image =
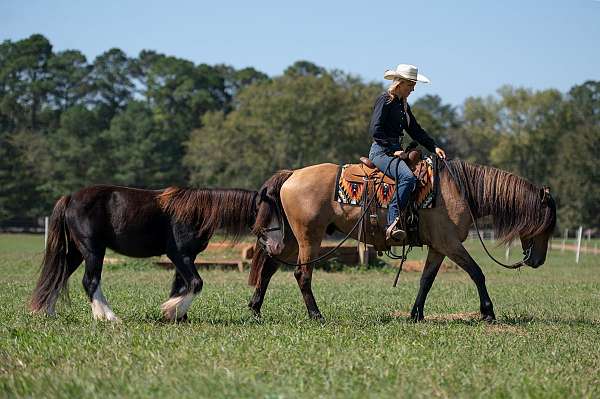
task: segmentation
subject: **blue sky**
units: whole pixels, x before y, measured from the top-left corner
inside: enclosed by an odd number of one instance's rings
[[[564,91],[589,79],[600,80],[600,0],[497,1],[448,1],[438,0],[381,2],[377,5],[362,1],[169,1],[131,1],[1,0],[0,5],[0,40],[18,40],[39,32],[49,38],[55,50],[79,49],[88,57],[88,61],[112,47],[117,47],[134,57],[144,48],[202,63],[226,63],[238,68],[252,66],[272,76],[281,74],[286,67],[298,60],[308,60],[329,69],[336,68],[370,81],[383,81],[383,71],[400,63],[414,63],[433,83],[416,87],[414,98],[427,94],[439,94],[445,102],[459,105],[469,96],[493,95],[502,84],[536,89],[555,88]]]

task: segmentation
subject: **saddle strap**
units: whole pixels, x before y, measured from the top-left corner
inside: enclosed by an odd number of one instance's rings
[[[368,232],[371,237],[375,237],[378,228],[377,211],[377,201],[372,201],[369,207],[368,212]],[[376,189],[375,180],[376,179],[372,178],[367,180],[367,198],[376,195]]]

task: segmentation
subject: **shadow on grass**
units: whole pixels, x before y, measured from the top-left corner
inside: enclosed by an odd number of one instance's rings
[[[569,319],[555,317],[553,318],[540,318],[530,315],[517,315],[513,316],[503,317],[499,320],[504,324],[518,326],[523,326],[531,324],[559,325],[573,327],[577,326],[596,327],[600,327],[600,320],[593,320],[580,317]]]
[[[457,313],[441,314],[425,315],[425,320],[420,322],[432,324],[447,325],[473,325],[486,324],[492,326],[509,326],[522,327],[534,324],[557,325],[573,327],[577,326],[594,327],[600,327],[600,321],[588,319],[581,317],[571,319],[559,318],[542,318],[527,314],[506,316],[500,317],[493,323],[488,323],[482,320],[480,314],[476,312],[468,312],[466,313]],[[409,313],[403,312],[393,312],[386,321],[382,320],[385,324],[395,320],[404,320],[408,322],[413,322]]]
[[[437,324],[442,325],[478,325],[482,324],[500,327],[504,326],[523,327],[537,324],[565,326],[566,327],[575,327],[579,326],[586,327],[600,327],[600,320],[594,320],[581,317],[570,319],[555,317],[550,318],[538,317],[526,314],[500,317],[493,323],[488,323],[482,320],[480,314],[476,312],[470,312],[466,313],[456,313],[425,315],[425,319],[419,323]],[[404,320],[408,322],[413,322],[409,313],[401,312],[395,312],[390,315],[389,320],[385,320],[384,324],[394,320]]]
[[[166,320],[160,312],[148,312],[133,318],[128,318],[123,321],[132,321],[159,326],[185,326],[200,325],[204,324],[226,326],[258,325],[265,324],[265,319],[253,316],[250,312],[240,318],[229,318],[209,317],[204,317],[195,314],[191,314],[184,320],[172,321]],[[277,320],[266,319],[270,323]]]

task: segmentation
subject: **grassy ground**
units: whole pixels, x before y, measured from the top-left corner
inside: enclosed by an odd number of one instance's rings
[[[419,273],[404,273],[398,288],[392,289],[393,269],[367,270],[353,268],[340,273],[314,272],[313,287],[326,323],[309,321],[292,273],[277,272],[268,291],[261,322],[253,319],[245,308],[252,291],[245,284],[246,275],[236,272],[210,271],[202,273],[205,283],[203,292],[190,309],[190,322],[177,325],[162,323],[158,306],[166,299],[173,273],[153,267],[149,261],[131,260],[105,267],[103,288],[115,312],[124,322],[115,325],[93,321],[81,287],[82,270],[78,270],[71,280],[72,307],[60,306],[57,319],[29,315],[25,306],[35,279],[44,237],[19,235],[0,235],[0,397],[213,397],[481,397],[600,397],[600,257],[582,255],[580,264],[575,265],[573,253],[553,251],[546,265],[537,270],[508,271],[492,265],[473,242],[473,255],[481,261],[499,322],[491,326],[477,321],[478,298],[475,287],[463,271],[440,273],[427,301],[426,322],[417,324],[405,320],[417,292]],[[423,257],[426,251],[414,250],[412,257]],[[500,257],[505,253],[501,247],[495,251]]]

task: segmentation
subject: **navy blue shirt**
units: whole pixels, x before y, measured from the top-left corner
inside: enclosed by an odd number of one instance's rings
[[[396,95],[391,103],[386,91],[376,99],[369,128],[369,132],[373,137],[374,141],[385,148],[390,148],[394,145],[398,145],[405,129],[411,137],[424,147],[431,152],[435,152],[436,143],[418,123],[415,118],[409,106],[406,107],[410,120],[408,124],[402,101]]]

